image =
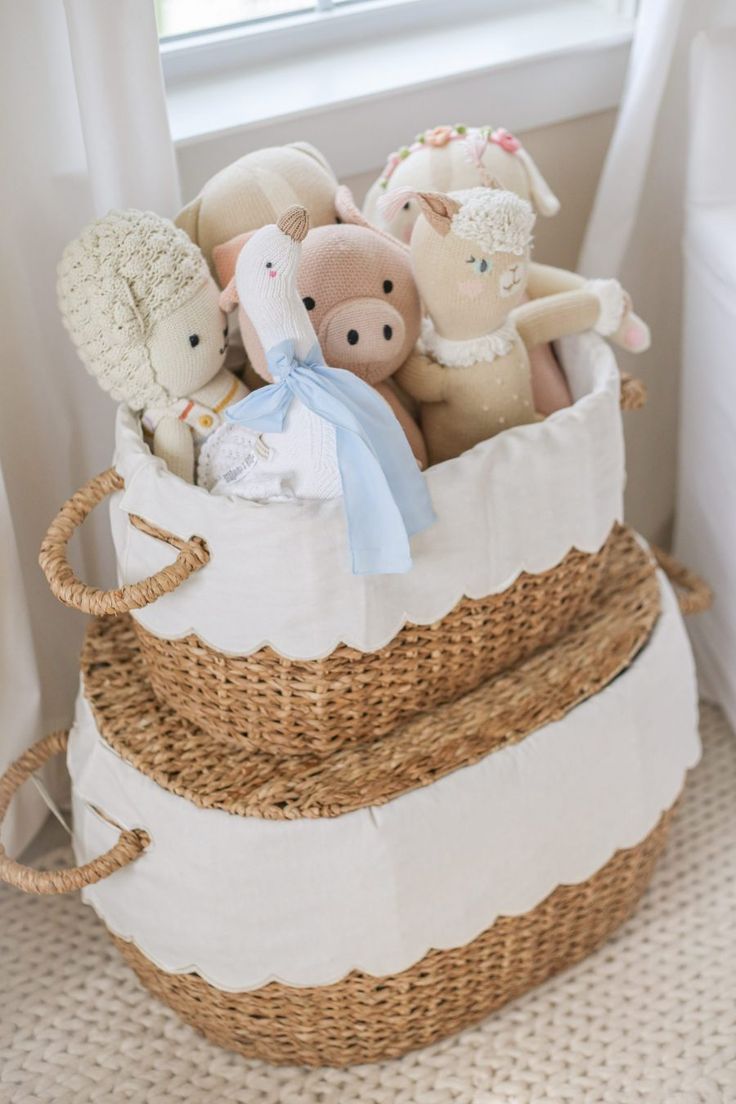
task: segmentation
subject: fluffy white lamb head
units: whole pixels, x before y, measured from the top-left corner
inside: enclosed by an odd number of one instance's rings
[[[421,212],[411,237],[411,252],[415,278],[426,309],[438,333],[452,340],[472,339],[493,331],[502,325],[509,313],[523,301],[526,290],[534,213],[529,203],[508,191],[486,188],[476,188],[466,191],[447,194],[424,192],[415,194]]]

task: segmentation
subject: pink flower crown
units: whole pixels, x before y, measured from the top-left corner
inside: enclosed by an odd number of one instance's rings
[[[502,127],[494,129],[490,127],[470,128],[463,125],[450,126],[445,125],[432,128],[418,135],[410,146],[405,146],[389,155],[380,182],[382,188],[387,188],[389,181],[399,164],[413,153],[424,148],[440,148],[454,141],[463,141],[466,145],[469,159],[483,172],[482,157],[489,143],[495,143],[509,153],[515,153],[522,149],[522,144],[512,133]]]

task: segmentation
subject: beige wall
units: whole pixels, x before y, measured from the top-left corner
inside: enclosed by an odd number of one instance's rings
[[[625,414],[628,478],[626,497],[626,518],[648,538],[664,544],[669,541],[674,505],[677,425],[677,366],[679,355],[679,253],[677,232],[668,234],[668,253],[663,256],[666,271],[661,281],[647,278],[647,269],[655,273],[659,264],[655,219],[643,219],[645,230],[636,238],[624,278],[635,295],[638,309],[653,328],[653,349],[637,358],[617,353],[621,366],[645,379],[649,390],[649,401],[644,410]],[[524,133],[523,140],[561,201],[563,210],[553,219],[540,219],[536,226],[535,255],[538,260],[574,269],[616,116],[613,110]],[[375,171],[346,180],[360,201],[382,166],[377,166]]]

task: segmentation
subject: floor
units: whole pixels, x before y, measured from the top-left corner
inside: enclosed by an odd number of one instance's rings
[[[76,897],[32,898],[3,887],[0,894],[0,1104],[119,1104],[173,1104],[542,1104],[736,1104],[736,741],[715,709],[703,708],[704,760],[693,773],[667,850],[644,901],[631,921],[597,954],[458,1037],[394,1062],[342,1071],[270,1067],[212,1047],[145,992],[119,958],[98,920]],[[37,859],[61,840],[55,825],[32,848]],[[66,852],[57,848],[50,861],[59,861]]]

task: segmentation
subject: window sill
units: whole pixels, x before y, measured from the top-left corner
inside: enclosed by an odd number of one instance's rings
[[[171,130],[177,148],[185,194],[192,195],[213,172],[250,149],[300,139],[311,141],[326,154],[340,178],[380,168],[390,150],[409,141],[417,130],[442,122],[500,123],[519,132],[616,107],[624,80],[633,22],[587,0],[562,0],[556,3],[468,21],[460,25],[405,31],[377,41],[369,39],[260,65],[229,69],[212,74],[168,78],[167,89]]]

